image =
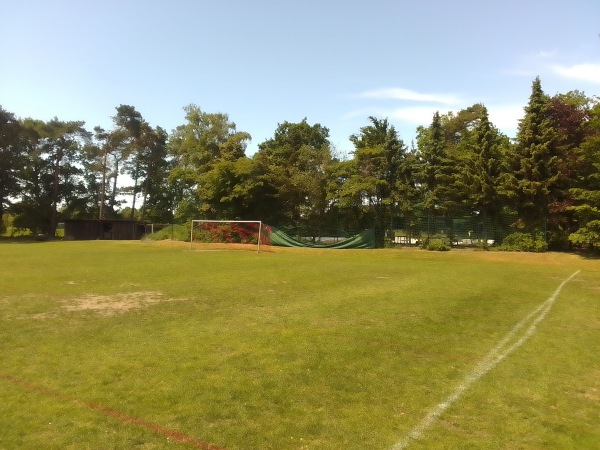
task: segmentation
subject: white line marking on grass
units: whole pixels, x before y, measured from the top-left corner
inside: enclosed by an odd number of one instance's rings
[[[530,338],[536,330],[537,326],[545,317],[550,310],[565,284],[572,280],[580,271],[576,271],[561,283],[552,295],[532,312],[514,326],[507,334],[483,359],[465,378],[454,390],[451,394],[440,403],[431,408],[419,424],[412,429],[405,437],[394,445],[390,450],[401,450],[407,447],[412,441],[420,438],[426,429],[433,425],[446,410],[461,397],[464,392],[475,382],[487,373]],[[522,336],[511,345],[506,346],[525,325],[530,324]]]

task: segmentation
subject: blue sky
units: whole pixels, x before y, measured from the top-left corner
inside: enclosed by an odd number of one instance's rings
[[[348,137],[369,123],[367,117],[388,118],[408,145],[413,139],[417,125],[429,125],[434,112],[457,111],[480,101],[486,105],[494,124],[512,138],[529,97],[532,80],[539,75],[545,92],[551,95],[577,89],[590,96],[600,94],[600,2],[596,0],[494,0],[345,0],[216,0],[212,1],[192,0],[0,0],[0,106],[18,116],[40,119],[83,120],[90,131],[97,125],[110,129],[117,105],[132,104],[152,126],[160,126],[170,131],[185,122],[183,106],[194,103],[204,111],[227,113],[239,131],[249,132],[253,138],[247,153],[252,154],[260,143],[272,136],[279,122],[307,120],[329,128],[331,141],[340,155],[353,150]]]

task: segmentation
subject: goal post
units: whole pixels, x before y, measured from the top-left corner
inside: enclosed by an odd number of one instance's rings
[[[190,249],[193,249],[194,243],[201,243],[205,248],[218,249],[252,249],[256,248],[257,253],[262,251],[260,250],[270,249],[271,245],[271,228],[261,221],[243,220],[210,220],[198,219],[191,221],[190,238]]]

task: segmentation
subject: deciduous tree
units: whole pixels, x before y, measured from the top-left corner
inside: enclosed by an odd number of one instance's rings
[[[240,175],[246,172],[226,169],[223,173],[226,163],[233,163],[246,157],[245,152],[251,134],[237,131],[235,123],[230,121],[228,115],[221,113],[206,113],[194,105],[189,105],[185,110],[187,123],[178,127],[171,135],[169,145],[173,161],[173,168],[169,176],[171,184],[177,191],[177,217],[185,220],[193,218],[224,219],[230,218],[229,200],[221,195],[223,189],[215,183],[232,183],[231,178],[219,177],[218,173],[236,174]]]
[[[575,232],[570,234],[569,239],[575,245],[593,248],[600,248],[600,103],[596,103],[591,111],[589,123],[589,133],[585,138],[578,151],[582,162],[582,169],[579,173],[577,187],[572,187],[570,191],[575,203],[568,209],[574,213],[578,228]]]
[[[326,213],[329,207],[327,199],[327,167],[331,164],[332,158],[329,139],[329,130],[320,124],[310,125],[305,118],[302,122],[296,123],[285,122],[278,125],[273,137],[259,144],[259,150],[254,158],[259,168],[262,187],[262,202],[269,206],[269,210],[263,210],[265,220],[282,225],[304,225],[313,236],[318,235],[320,229],[324,226]]]
[[[556,249],[565,249],[568,245],[568,235],[578,227],[571,207],[576,203],[569,188],[581,187],[586,188],[585,183],[581,186],[581,175],[588,172],[590,165],[586,152],[582,152],[581,147],[585,140],[594,133],[591,117],[591,109],[594,103],[593,99],[586,97],[584,93],[577,91],[572,91],[565,94],[557,94],[550,99],[549,114],[556,132],[556,140],[555,149],[558,177],[549,201],[548,212],[549,234],[548,238],[551,246]]]
[[[0,233],[4,231],[5,226],[3,223],[4,212],[11,206],[14,200],[18,195],[20,190],[19,185],[19,173],[22,168],[24,163],[24,159],[22,143],[23,137],[22,129],[19,122],[13,114],[0,107]]]
[[[81,153],[81,149],[89,135],[84,128],[84,122],[78,121],[63,122],[55,118],[48,122],[29,119],[22,120],[22,126],[27,129],[27,157],[21,180],[24,189],[17,208],[18,214],[14,222],[34,232],[42,232],[54,237],[58,221],[59,208],[71,204],[80,197],[84,187],[79,176],[81,171],[77,163]]]

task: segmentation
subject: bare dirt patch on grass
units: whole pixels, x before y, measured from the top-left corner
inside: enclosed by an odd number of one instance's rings
[[[88,294],[84,296],[63,302],[63,309],[69,311],[91,311],[103,316],[109,316],[117,314],[121,314],[131,310],[143,308],[154,304],[176,300],[165,297],[163,293],[156,291],[139,291],[137,292],[120,293],[111,295],[96,295]]]
[[[56,307],[44,312],[18,316],[19,318],[24,319],[31,318],[39,320],[58,318],[65,312],[90,312],[99,316],[107,317],[125,313],[129,311],[145,308],[161,303],[186,300],[181,298],[169,298],[164,293],[157,291],[137,291],[133,292],[119,293],[108,295],[86,294],[82,296],[73,298],[59,300]]]

